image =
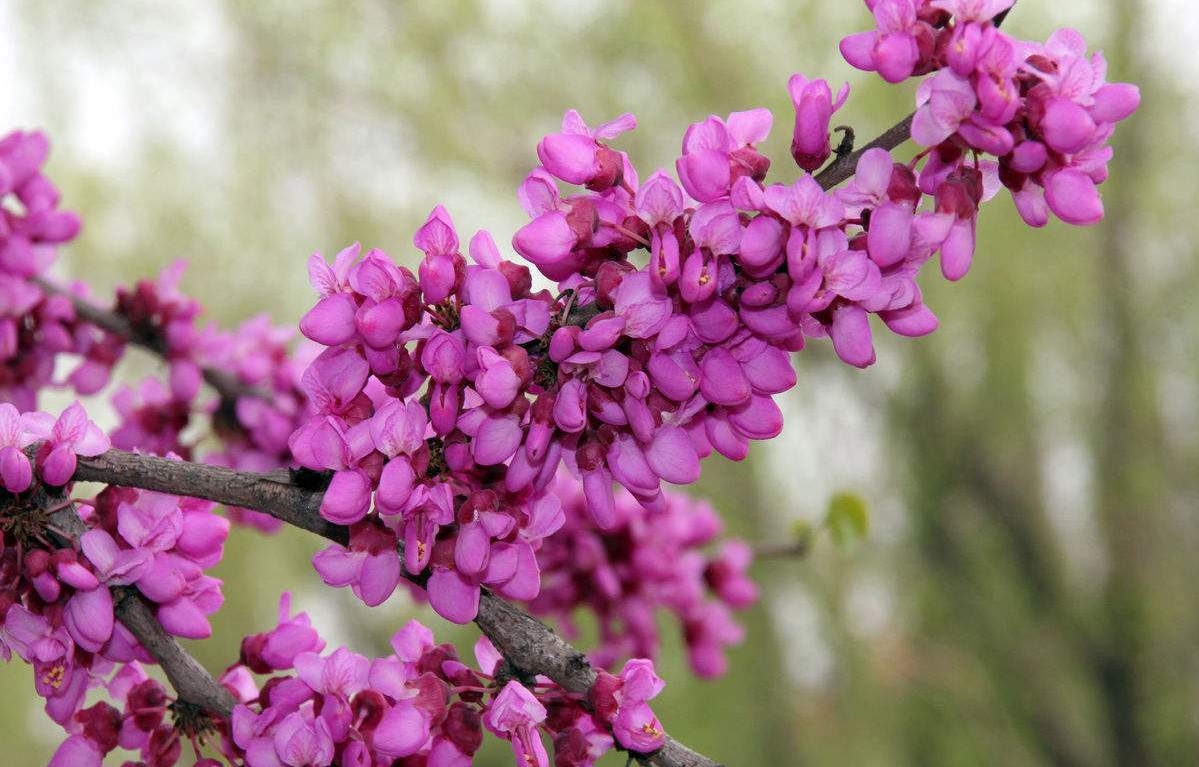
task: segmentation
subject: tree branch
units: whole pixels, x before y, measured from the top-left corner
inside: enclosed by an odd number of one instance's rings
[[[181,701],[194,705],[228,719],[236,702],[231,693],[224,687],[160,625],[150,605],[135,589],[124,587],[112,587],[114,612],[117,619],[129,629],[142,645],[158,662]],[[69,506],[51,514],[53,526],[77,539],[88,529],[73,508]]]
[[[874,148],[892,149],[902,144],[910,138],[912,122],[916,113],[912,113],[864,146],[850,153],[836,159],[814,176],[823,190],[829,190],[854,175],[858,161],[865,152]]]
[[[318,513],[323,492],[300,488],[281,472],[261,474],[114,450],[98,457],[79,457],[74,480],[100,482],[188,496],[261,511],[289,524],[343,545],[349,541],[348,528],[325,521]],[[505,600],[484,589],[475,623],[512,665],[524,671],[547,676],[568,691],[586,695],[598,675],[583,653],[569,644],[545,624]],[[717,762],[692,750],[668,737],[663,749],[640,758],[643,764],[659,767],[720,767]],[[420,584],[421,578],[404,573],[406,578]]]
[[[163,347],[156,339],[148,338],[140,332],[120,313],[98,306],[86,299],[60,287],[41,277],[35,277],[31,281],[45,293],[64,296],[72,303],[76,316],[129,343],[140,346],[159,356],[165,356]],[[201,372],[204,379],[218,394],[223,401],[234,402],[240,397],[251,396],[262,398],[270,397],[266,392],[244,384],[228,371],[209,367],[202,367]]]
[[[230,692],[223,686],[161,626],[146,600],[132,588],[113,588],[114,610],[116,616],[158,662],[181,701],[193,704],[227,719],[231,716],[236,701]]]

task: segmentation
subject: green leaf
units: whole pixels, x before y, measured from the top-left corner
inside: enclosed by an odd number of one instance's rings
[[[869,510],[865,501],[859,495],[849,492],[839,492],[830,499],[824,523],[835,543],[843,549],[865,537],[869,529]]]

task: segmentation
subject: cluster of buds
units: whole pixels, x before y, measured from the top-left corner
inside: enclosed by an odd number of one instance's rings
[[[218,449],[200,456],[205,462],[251,471],[265,471],[293,464],[287,443],[291,433],[311,413],[299,379],[312,354],[312,346],[290,349],[295,331],[274,326],[264,314],[251,319],[232,332],[199,324],[201,305],[179,289],[185,265],[179,261],[165,269],[157,280],[142,280],[130,288],[118,288],[115,313],[127,321],[139,342],[158,351],[170,365],[166,383],[151,375],[136,387],[120,386],[113,399],[122,423],[112,434],[116,447],[192,458],[194,444],[183,437],[197,412],[209,415],[212,431],[220,440]],[[272,532],[280,524],[266,515],[234,507],[228,511],[232,520]],[[201,398],[201,382],[215,370],[220,377],[216,398]]]
[[[33,666],[36,691],[46,700],[46,712],[74,735],[60,748],[60,764],[99,764],[102,754],[117,747],[142,750],[144,762],[159,766],[164,754],[180,752],[178,734],[162,722],[167,699],[159,683],[147,681],[137,662],[154,661],[127,628],[116,619],[116,599],[145,599],[165,632],[196,640],[212,634],[208,618],[223,602],[220,581],[204,573],[221,559],[229,521],[215,514],[211,503],[145,491],[107,486],[93,501],[67,498],[79,457],[97,456],[109,449],[109,439],[76,402],[57,417],[39,411],[19,413],[10,402],[0,406],[0,579],[0,651],[6,659],[14,653]],[[124,713],[106,702],[83,708],[88,689],[105,685],[113,700],[124,705]]]
[[[178,289],[185,265],[180,261],[165,269],[157,280],[145,280],[117,291],[109,324],[79,312],[74,302],[93,303],[85,285],[75,283],[66,293],[48,289],[46,279],[59,245],[75,238],[81,228],[78,215],[58,209],[59,191],[41,171],[50,150],[45,134],[14,132],[0,139],[0,258],[0,399],[24,411],[34,411],[40,391],[68,385],[81,395],[98,394],[108,383],[113,369],[130,341],[152,348],[170,363],[166,382],[151,377],[135,388],[121,386],[113,399],[122,422],[111,437],[117,447],[192,458],[193,446],[182,437],[196,413],[208,413],[222,442],[220,450],[203,456],[206,461],[248,470],[264,471],[292,464],[286,439],[307,414],[307,403],[298,383],[308,359],[305,349],[290,350],[293,331],[272,326],[265,316],[254,318],[232,333],[198,325],[202,307]],[[232,391],[222,391],[219,399],[199,401],[204,370],[219,370]],[[278,526],[267,516],[234,508],[231,517],[268,529]]]
[[[81,394],[93,394],[106,384],[113,364],[120,358],[123,344],[78,318],[68,297],[48,295],[36,281],[46,273],[56,258],[57,246],[76,238],[82,223],[75,213],[59,210],[60,194],[52,182],[41,172],[49,152],[49,141],[43,133],[17,131],[0,138],[0,399],[27,411],[35,408],[38,392],[48,385],[64,383],[55,379],[57,358],[64,354],[74,354],[80,359],[66,379]]]
[[[714,553],[704,551],[719,537],[724,523],[709,503],[667,490],[663,509],[651,513],[625,492],[617,495],[616,523],[611,530],[598,530],[587,511],[587,502],[575,479],[563,472],[550,488],[563,501],[565,523],[559,532],[545,540],[537,555],[542,574],[542,591],[527,607],[536,615],[550,617],[569,636],[576,636],[573,617],[580,608],[598,619],[598,644],[588,655],[601,668],[613,668],[623,657],[657,658],[660,646],[659,611],[668,611],[678,621],[692,670],[701,677],[721,676],[727,668],[725,648],[742,640],[745,631],[734,620],[731,611],[745,609],[756,601],[759,590],[746,573],[754,555],[745,541],[726,539]]]
[[[899,82],[911,76],[933,74],[919,87],[911,137],[931,151],[919,177],[919,189],[935,197],[938,210],[970,222],[968,235],[964,223],[950,246],[959,251],[946,274],[963,275],[973,248],[973,218],[982,186],[1002,183],[1011,193],[1022,218],[1033,227],[1046,225],[1050,211],[1067,224],[1093,224],[1103,217],[1103,207],[1096,187],[1106,179],[1114,127],[1137,109],[1141,97],[1136,85],[1106,82],[1107,63],[1100,52],[1089,55],[1083,35],[1072,29],[1059,29],[1044,43],[1017,39],[999,30],[995,21],[1013,5],[1015,0],[866,0],[875,17],[877,29],[846,37],[840,50],[852,66],[878,73],[889,82]],[[997,158],[983,165],[975,161],[980,153]],[[995,179],[979,179],[980,172]]]
[[[331,546],[313,560],[329,585],[350,586],[369,605],[379,604],[392,593],[401,576],[397,542],[404,542],[404,565],[412,575],[428,573],[428,594],[433,607],[448,620],[467,622],[475,616],[483,585],[512,600],[535,598],[540,580],[534,548],[562,525],[560,501],[542,487],[504,480],[531,408],[522,393],[535,376],[526,346],[537,343],[550,324],[551,297],[531,295],[528,269],[501,269],[492,243],[478,236],[471,247],[478,264],[465,267],[449,217],[439,208],[417,234],[416,243],[428,249],[419,280],[376,249],[361,257],[357,245],[340,253],[332,268],[317,256],[310,263],[310,272],[323,297],[300,325],[311,340],[333,345],[320,354],[304,374],[303,386],[318,414],[291,436],[291,452],[302,467],[333,472],[320,511],[329,521],[352,526],[349,547]],[[447,301],[446,279],[455,290],[455,301]],[[413,396],[428,382],[423,401]]]
[[[224,744],[225,755],[250,767],[352,765],[356,767],[398,763],[448,767],[467,767],[482,743],[485,731],[510,742],[518,767],[547,767],[550,763],[542,734],[551,739],[557,767],[589,767],[616,744],[631,752],[648,753],[662,747],[663,729],[647,703],[663,686],[648,660],[629,661],[619,676],[603,674],[589,696],[568,692],[543,677],[526,677],[508,665],[485,637],[475,644],[475,667],[459,658],[452,644],[437,644],[430,629],[412,620],[391,638],[392,655],[370,659],[342,647],[326,653],[326,645],[305,614],[290,615],[289,599],[285,594],[276,628],[244,639],[240,661],[226,671],[221,680],[238,698]],[[255,674],[269,677],[259,685]]]

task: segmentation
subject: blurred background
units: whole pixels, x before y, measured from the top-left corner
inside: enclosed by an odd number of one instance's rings
[[[1006,193],[986,208],[975,266],[962,284],[946,285],[932,270],[924,284],[943,329],[924,341],[885,339],[873,369],[849,370],[818,345],[798,357],[800,384],[786,399],[788,430],[740,466],[715,461],[697,489],[723,508],[731,532],[756,540],[784,540],[799,519],[819,520],[832,493],[850,489],[868,501],[872,518],[867,539],[844,550],[821,540],[808,558],[756,564],[764,599],[744,618],[749,635],[721,681],[694,680],[672,636],[661,671],[669,684],[657,709],[673,736],[732,765],[1177,765],[1199,764],[1199,342],[1198,147],[1187,139],[1199,114],[1199,19],[1184,0],[1022,0],[1006,24],[1017,36],[1042,39],[1060,25],[1076,26],[1109,55],[1112,79],[1139,82],[1144,106],[1118,132],[1104,224],[1085,231],[1054,223],[1041,232],[1022,226]],[[525,219],[513,191],[535,160],[534,145],[573,106],[592,122],[633,110],[641,127],[619,141],[646,174],[672,165],[685,125],[710,114],[767,105],[777,116],[767,150],[781,179],[796,175],[786,156],[792,113],[784,82],[795,71],[853,84],[852,100],[837,116],[865,141],[911,110],[914,86],[888,87],[839,60],[837,39],[869,25],[863,4],[772,0],[658,0],[369,2],[365,0],[0,1],[0,129],[42,127],[56,141],[49,171],[86,223],[83,236],[63,254],[60,277],[84,276],[101,291],[151,275],[179,256],[193,264],[183,286],[226,326],[262,311],[290,325],[313,303],[303,260],[359,240],[415,265],[411,234],[436,203],[446,203],[463,235],[488,227],[502,244]],[[317,543],[298,534],[272,539],[237,531],[221,568],[228,603],[215,620],[216,638],[191,648],[213,670],[235,661],[239,636],[272,627],[278,593],[290,588],[329,638],[366,653],[384,653],[389,634],[414,613],[467,648],[476,637],[397,597],[383,610],[366,611],[348,593],[322,588],[307,562]],[[0,739],[8,766],[42,765],[62,734],[41,712],[26,666],[0,667]],[[510,765],[510,753],[491,747],[476,764]],[[156,369],[142,354],[133,372]]]

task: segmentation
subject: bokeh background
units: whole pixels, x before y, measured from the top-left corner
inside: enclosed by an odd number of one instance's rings
[[[799,356],[800,385],[786,399],[788,430],[741,465],[713,462],[699,487],[723,509],[731,531],[754,540],[784,541],[798,520],[819,520],[832,493],[852,489],[869,503],[872,525],[866,540],[844,549],[820,539],[810,557],[757,564],[764,597],[745,618],[749,638],[732,653],[732,674],[713,683],[691,679],[672,636],[662,670],[670,684],[657,708],[674,736],[733,765],[1182,765],[1199,763],[1199,315],[1197,90],[1199,21],[1185,0],[1022,0],[1007,23],[1017,35],[1042,39],[1060,25],[1076,26],[1111,58],[1111,79],[1137,81],[1145,93],[1141,112],[1120,127],[1104,224],[1085,231],[1054,223],[1041,232],[1022,226],[1005,194],[986,208],[975,268],[958,286],[928,274],[927,295],[944,326],[928,340],[883,340],[875,368],[852,371],[819,347]],[[513,191],[534,160],[533,145],[571,105],[595,121],[633,110],[641,126],[619,142],[643,168],[672,167],[683,128],[706,115],[763,105],[776,112],[776,129],[766,149],[785,178],[791,109],[784,83],[793,71],[853,83],[851,102],[838,116],[866,140],[910,110],[914,86],[887,87],[838,59],[836,39],[868,25],[861,3],[789,0],[535,0],[404,2],[353,0],[190,1],[2,0],[0,7],[0,127],[44,127],[56,140],[50,171],[87,227],[59,264],[60,277],[85,276],[102,291],[153,274],[179,256],[193,263],[184,285],[221,324],[263,312],[291,324],[312,304],[303,260],[359,239],[413,265],[412,232],[436,202],[446,203],[462,233],[490,227],[502,243],[524,220]],[[192,648],[212,670],[234,661],[239,636],[271,627],[278,593],[291,588],[332,640],[380,654],[391,632],[413,613],[468,647],[475,637],[398,598],[379,611],[360,610],[348,593],[323,589],[307,562],[316,542],[297,534],[268,538],[238,531],[218,574],[228,583],[214,639]],[[42,765],[62,734],[41,714],[26,667],[0,667],[0,741],[7,766]],[[493,747],[477,764],[510,765],[511,755]],[[155,370],[156,362],[137,354],[133,374]]]

